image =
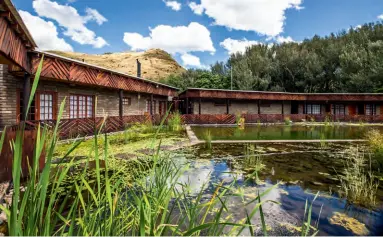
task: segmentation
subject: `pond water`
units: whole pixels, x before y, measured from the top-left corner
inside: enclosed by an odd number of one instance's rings
[[[207,131],[210,131],[213,140],[315,140],[326,139],[331,140],[354,139],[363,139],[367,130],[377,129],[383,132],[383,126],[345,126],[347,125],[339,126],[319,126],[311,125],[313,126],[291,125],[254,125],[252,126],[247,126],[243,129],[236,127],[195,126],[191,128],[199,139],[203,140]]]
[[[190,183],[192,191],[196,194],[202,189],[207,201],[212,196],[217,186],[221,181],[225,185],[229,185],[236,181],[235,189],[244,194],[244,200],[240,197],[230,197],[227,206],[232,215],[231,220],[238,221],[246,217],[246,211],[250,213],[256,202],[245,207],[244,203],[253,199],[257,194],[279,183],[277,187],[273,188],[263,199],[279,202],[279,204],[269,202],[262,206],[265,213],[266,224],[270,227],[269,235],[300,235],[292,226],[301,226],[305,209],[306,199],[310,204],[318,191],[320,195],[314,203],[312,213],[313,223],[319,220],[319,235],[353,235],[357,234],[368,235],[383,235],[383,191],[381,185],[378,190],[376,207],[368,209],[348,203],[346,199],[340,198],[338,194],[339,187],[338,174],[342,174],[344,167],[344,151],[352,146],[364,146],[360,143],[328,143],[325,148],[319,144],[299,144],[266,143],[261,145],[256,145],[255,150],[260,156],[265,167],[259,174],[259,179],[263,181],[257,183],[253,180],[247,178],[252,171],[246,165],[244,154],[246,144],[214,144],[211,149],[205,148],[205,145],[198,145],[182,151],[175,156],[174,160],[181,165],[190,164],[190,169],[181,177],[181,181]],[[330,219],[337,214],[349,217],[351,221],[347,227],[331,223]],[[259,214],[255,214],[251,221],[259,224]],[[351,225],[354,230],[350,229]]]

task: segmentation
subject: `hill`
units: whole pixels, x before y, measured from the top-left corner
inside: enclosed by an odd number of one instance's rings
[[[140,61],[142,65],[142,77],[146,79],[151,79],[157,81],[163,78],[165,78],[172,74],[180,74],[186,71],[172,57],[171,55],[164,51],[159,49],[151,49],[144,52],[134,52],[112,53],[106,53],[101,55],[95,54],[89,54],[73,52],[51,51],[48,52],[81,61],[83,60],[87,63],[92,64],[125,73],[134,76],[137,74],[136,59]]]

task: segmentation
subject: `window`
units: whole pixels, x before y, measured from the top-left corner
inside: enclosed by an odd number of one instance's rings
[[[365,108],[365,114],[368,115],[376,115],[376,105],[374,104],[367,104]]]
[[[129,97],[124,97],[123,100],[123,105],[130,106],[131,104],[131,98]]]
[[[151,100],[146,100],[146,112],[149,113],[151,112]],[[153,105],[152,110],[153,114],[156,114],[156,100],[153,100]]]
[[[336,104],[334,105],[333,106],[333,114],[336,115],[345,115],[345,106],[342,104]]]
[[[40,101],[39,108],[39,116],[40,120],[52,120],[53,118],[53,93],[45,93],[45,92],[39,94],[39,103]]]
[[[93,102],[93,96],[79,95],[70,95],[70,117],[71,119],[78,118],[91,118],[94,116],[93,107],[94,109]]]
[[[160,115],[164,115],[166,112],[167,108],[166,108],[167,106],[166,101],[159,101],[159,113]]]
[[[25,114],[23,114],[24,108],[24,93],[23,93],[20,91],[18,91],[17,98],[19,104],[17,112],[17,121],[23,120],[25,118]],[[36,99],[35,101],[36,96],[35,96],[32,101],[30,108],[28,112],[27,120],[31,120],[32,121],[38,119],[35,117],[37,117],[35,113],[36,113],[36,106],[38,106],[36,103]]]
[[[321,105],[317,104],[307,104],[306,107],[306,114],[321,114]]]

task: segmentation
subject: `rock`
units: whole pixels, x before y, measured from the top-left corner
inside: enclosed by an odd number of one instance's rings
[[[295,180],[297,181],[289,181],[288,180],[287,185],[295,185],[299,183],[300,182],[302,181],[298,180]]]
[[[329,220],[331,224],[341,226],[357,235],[368,235],[369,233],[368,229],[366,228],[365,224],[364,224],[353,218],[346,215],[347,214],[336,212],[334,212],[334,214]]]
[[[316,186],[323,186],[324,184],[323,183],[314,181],[310,181],[310,183]]]
[[[289,194],[286,190],[282,189],[280,189],[279,192],[284,195],[289,195]]]
[[[270,147],[265,148],[270,152],[278,152],[278,150],[276,148]]]

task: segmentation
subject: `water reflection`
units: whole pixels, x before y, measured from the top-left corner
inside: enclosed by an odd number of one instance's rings
[[[321,190],[321,195],[314,203],[312,217],[314,221],[319,220],[319,235],[354,235],[352,231],[340,226],[331,224],[329,220],[336,212],[344,213],[364,224],[370,235],[382,235],[383,223],[383,208],[382,203],[383,199],[382,190],[379,190],[379,205],[376,210],[371,211],[358,207],[348,205],[346,200],[338,198],[335,191],[338,184],[334,176],[334,170],[342,165],[339,145],[331,145],[323,152],[314,152],[320,148],[311,147],[307,148],[307,152],[293,153],[300,145],[282,144],[267,145],[273,149],[257,148],[266,151],[263,159],[267,168],[259,176],[266,182],[260,186],[252,182],[245,182],[247,173],[242,169],[241,158],[235,158],[236,155],[240,155],[243,150],[236,145],[225,145],[215,146],[210,152],[201,147],[195,147],[188,155],[193,154],[194,159],[187,159],[181,155],[175,158],[179,165],[190,164],[190,169],[181,177],[180,182],[190,182],[194,196],[202,190],[208,199],[214,192],[216,185],[222,182],[227,185],[237,181],[236,191],[244,194],[244,200],[239,196],[230,197],[227,204],[232,220],[239,221],[246,217],[246,211],[251,212],[256,202],[248,206],[243,205],[248,201],[254,199],[258,192],[263,192],[279,182],[282,184],[272,190],[262,200],[273,200],[281,204],[269,203],[264,205],[265,216],[267,224],[272,228],[271,233],[275,235],[285,235],[293,234],[284,228],[284,224],[301,225],[305,208],[306,199],[311,202],[317,192]],[[259,213],[252,218],[252,223],[259,223]],[[251,234],[246,232],[242,234]]]
[[[383,126],[307,126],[295,125],[291,126],[283,125],[269,125],[267,126],[264,125],[260,126],[246,126],[244,130],[237,127],[201,127],[197,126],[192,128],[199,139],[203,139],[203,135],[206,130],[210,130],[213,138],[213,140],[303,140],[336,139],[363,139],[366,132],[371,129],[377,129],[383,131]]]

